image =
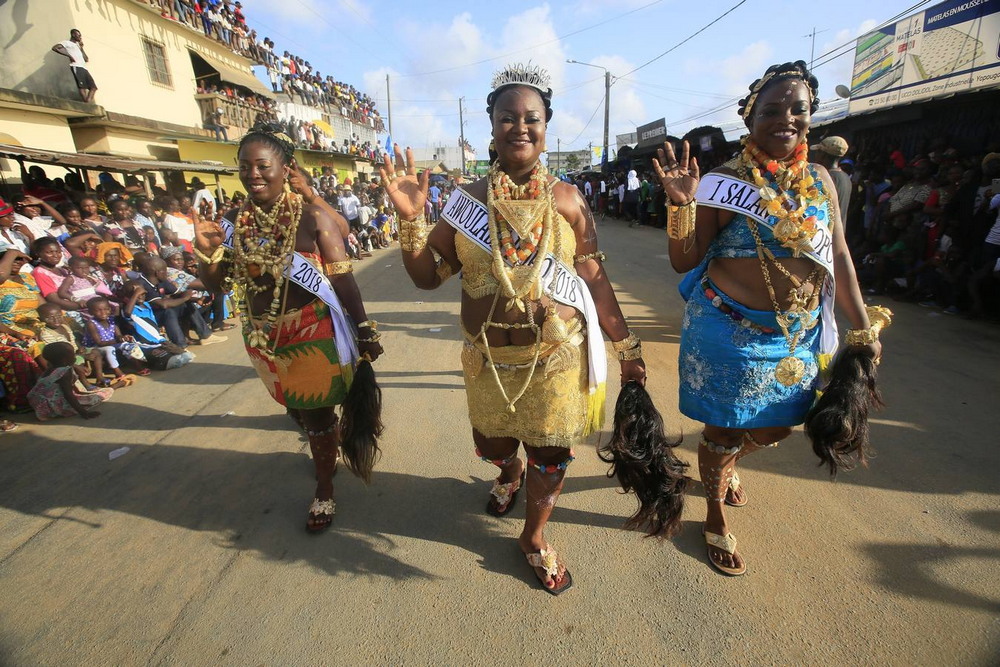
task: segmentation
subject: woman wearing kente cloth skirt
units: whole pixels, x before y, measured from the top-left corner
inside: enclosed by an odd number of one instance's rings
[[[802,61],[773,66],[750,87],[750,94],[740,102],[740,113],[750,132],[739,156],[701,178],[696,160],[690,159],[686,141],[679,161],[668,142],[653,164],[668,197],[669,256],[675,271],[688,273],[680,286],[686,304],[679,356],[681,413],[706,424],[698,451],[699,469],[709,505],[704,531],[711,565],[724,574],[738,576],[747,570],[724,512],[725,506],[741,507],[749,501],[735,468],[741,457],[784,440],[813,407],[822,368],[826,367],[838,344],[832,306],[838,305],[852,328],[844,338],[848,347],[838,360],[838,367],[861,364],[871,378],[881,350],[877,331],[888,322],[888,311],[866,312],[838,215],[837,195],[826,168],[808,163],[806,138],[812,113],[818,108],[818,83]],[[833,408],[865,432],[852,439],[820,425],[823,415],[807,424],[816,451],[832,469],[849,467],[852,459],[865,462],[867,403],[859,400],[853,406]],[[837,381],[830,400],[845,395]]]
[[[294,144],[275,126],[263,124],[255,126],[241,139],[238,155],[239,176],[249,195],[241,208],[228,212],[221,223],[200,219],[196,226],[195,252],[202,281],[215,293],[237,287],[245,346],[252,364],[273,398],[287,409],[306,430],[316,469],[317,488],[307,518],[307,531],[318,532],[330,526],[334,515],[333,482],[340,446],[351,469],[367,481],[377,452],[374,437],[381,428],[378,415],[352,410],[360,386],[370,393],[378,392],[369,364],[382,353],[375,322],[368,320],[344,245],[339,216],[307,187],[305,196],[291,191],[286,182],[299,176],[293,158]],[[344,427],[339,429],[335,406],[344,405]],[[379,403],[361,400],[368,409]]]
[[[500,468],[486,507],[489,513],[501,517],[509,512],[523,483],[527,490],[526,522],[517,542],[545,590],[556,595],[572,586],[570,572],[542,533],[561,490],[567,466],[574,458],[572,447],[599,428],[603,417],[605,360],[601,329],[608,334],[620,356],[622,382],[645,380],[639,340],[628,330],[603,265],[591,211],[576,188],[553,179],[538,159],[544,149],[547,122],[552,116],[548,74],[536,67],[510,66],[496,74],[486,102],[492,124],[491,165],[489,176],[453,193],[436,226],[428,228],[423,215],[428,186],[428,171],[417,177],[412,152],[395,149],[395,166],[387,155],[381,174],[400,219],[400,237],[405,267],[418,288],[433,289],[461,270],[462,276],[461,322],[465,336],[462,360],[473,437],[479,456]],[[522,443],[527,453],[527,463],[517,456]]]

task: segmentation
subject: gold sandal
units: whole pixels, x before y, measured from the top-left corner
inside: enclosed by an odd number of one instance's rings
[[[703,532],[706,542],[709,547],[708,552],[708,558],[711,565],[720,572],[729,576],[739,576],[744,575],[747,569],[745,563],[740,568],[727,567],[715,561],[712,557],[712,548],[718,549],[732,555],[736,553],[737,540],[731,532],[725,536],[719,535],[708,531],[703,528]]]

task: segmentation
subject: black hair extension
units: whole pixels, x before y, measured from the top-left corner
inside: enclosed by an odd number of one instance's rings
[[[662,418],[645,388],[637,382],[631,381],[623,386],[616,403],[613,429],[610,441],[598,451],[599,458],[612,465],[606,475],[616,477],[624,493],[634,492],[639,502],[639,509],[624,523],[627,529],[642,528],[648,537],[669,538],[679,533],[684,494],[689,479],[684,474],[687,465],[674,455],[673,450],[681,441],[671,442],[666,437]]]
[[[820,459],[820,466],[827,465],[833,478],[841,470],[849,471],[859,464],[865,467],[874,454],[869,441],[868,415],[874,409],[879,409],[885,406],[877,386],[877,366],[866,350],[848,346],[837,355],[831,370],[831,379],[820,397],[808,413],[805,420],[805,429],[813,444],[813,450]]]
[[[341,436],[341,447],[345,463],[349,469],[366,483],[370,482],[373,468],[380,455],[378,439],[385,429],[381,418],[382,406],[382,396],[371,362],[362,359],[357,366],[353,380],[342,407]]]

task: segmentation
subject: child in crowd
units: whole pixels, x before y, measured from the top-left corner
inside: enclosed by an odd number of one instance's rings
[[[76,302],[81,308],[86,306],[96,296],[110,296],[111,292],[107,284],[91,275],[92,263],[88,257],[71,257],[68,263],[69,274],[63,281],[58,290],[58,296],[64,300]]]
[[[46,345],[43,356],[49,367],[28,394],[28,401],[40,421],[44,421],[57,417],[69,417],[77,414],[87,419],[98,417],[100,413],[92,409],[110,398],[114,390],[110,388],[98,389],[94,391],[77,391],[73,369],[76,353],[72,344],[65,342],[54,342]]]
[[[139,344],[150,367],[155,370],[170,370],[190,363],[195,357],[193,353],[175,345],[160,334],[153,309],[146,301],[146,289],[141,281],[129,281],[122,290],[124,305],[119,321],[122,330],[133,337]]]
[[[106,297],[99,296],[92,298],[86,306],[90,316],[86,321],[83,342],[84,349],[97,349],[103,356],[105,361],[117,380],[125,381],[128,385],[126,374],[121,370],[118,355],[119,350],[125,355],[134,345],[136,341],[130,336],[123,336],[119,328],[111,317],[112,312],[111,303]],[[102,377],[97,383],[101,386],[108,386],[107,380]],[[143,366],[138,375],[148,375],[149,371]],[[125,343],[133,343],[131,347],[122,346]]]
[[[79,361],[89,362],[95,377],[99,382],[103,377],[103,362],[102,355],[96,350],[86,350],[78,344],[74,335],[65,321],[63,312],[56,304],[44,303],[37,308],[40,320],[45,324],[39,334],[40,340],[47,345],[51,343],[64,342],[73,345],[76,353],[80,358],[74,367],[77,375],[84,386],[88,386],[88,375],[86,366]]]
[[[157,237],[155,228],[150,227],[144,227],[143,230],[145,245],[148,252],[152,254],[159,254],[160,250],[160,243]]]

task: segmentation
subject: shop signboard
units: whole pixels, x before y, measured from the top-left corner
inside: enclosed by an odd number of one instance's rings
[[[926,10],[862,36],[857,40],[851,90],[850,112],[855,113],[957,93],[1000,84],[1000,0],[947,0]]]
[[[636,134],[638,142],[636,148],[662,144],[665,140],[666,136],[666,132],[665,117],[658,120],[641,126],[636,127]]]

